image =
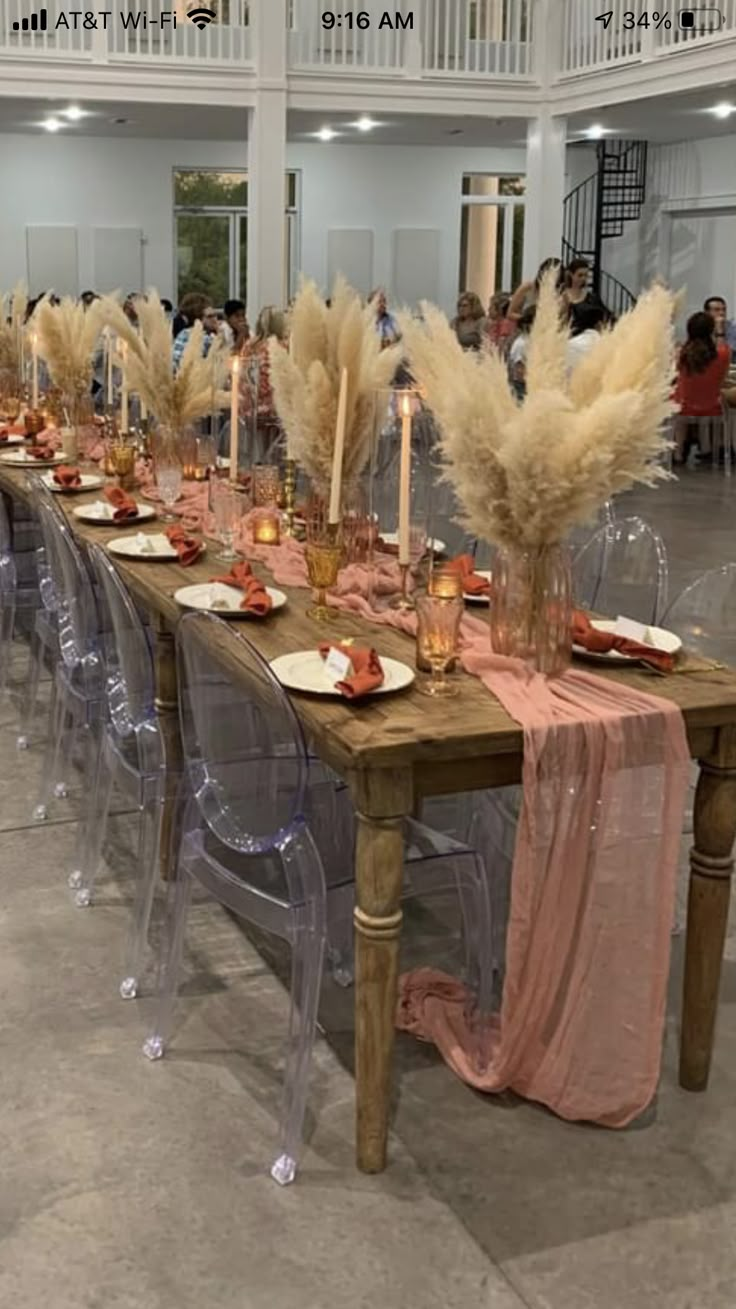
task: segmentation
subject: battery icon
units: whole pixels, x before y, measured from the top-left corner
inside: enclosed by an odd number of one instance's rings
[[[680,10],[678,17],[680,30],[702,33],[709,33],[719,31],[724,21],[723,16],[718,9],[709,7],[699,7]]]

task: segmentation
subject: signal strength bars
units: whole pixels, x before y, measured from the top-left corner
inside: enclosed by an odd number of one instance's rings
[[[12,23],[12,30],[26,32],[30,30],[34,32],[39,31],[43,32],[47,30],[47,9],[43,8],[38,14],[33,14],[28,18],[23,18],[20,22],[16,21]]]

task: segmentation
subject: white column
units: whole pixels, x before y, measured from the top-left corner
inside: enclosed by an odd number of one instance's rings
[[[286,183],[286,55],[287,49],[286,0],[251,0],[255,65],[257,72],[257,88],[254,108],[249,111],[248,148],[248,314],[251,325],[255,323],[260,308],[267,304],[284,307],[286,296],[284,276]]]
[[[543,109],[537,118],[529,121],[527,133],[523,276],[533,279],[543,259],[551,256],[560,257],[563,231],[563,205],[565,190],[566,139],[566,119],[554,116],[548,109]]]

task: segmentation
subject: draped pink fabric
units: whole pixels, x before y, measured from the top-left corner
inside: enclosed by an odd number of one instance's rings
[[[574,667],[553,681],[534,673],[522,662],[492,654],[487,624],[467,616],[461,627],[461,663],[468,673],[480,678],[523,729],[523,802],[516,836],[506,950],[506,973],[500,1017],[484,1029],[468,1024],[466,991],[459,981],[429,968],[402,977],[397,1025],[435,1044],[456,1074],[474,1087],[493,1093],[507,1089],[544,1104],[564,1118],[623,1128],[645,1109],[656,1092],[660,1067],[678,855],[690,760],[682,715],[675,704]],[[417,629],[414,614],[372,609],[368,596],[396,587],[395,561],[378,569],[378,583],[359,565],[344,570],[331,602],[371,621],[412,633]]]

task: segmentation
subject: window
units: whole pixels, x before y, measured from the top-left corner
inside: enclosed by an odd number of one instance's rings
[[[520,176],[465,174],[462,183],[461,242],[459,277],[459,291],[476,291],[485,306],[496,291],[512,291],[520,282],[523,257],[524,210],[525,178]]]
[[[220,309],[228,298],[247,299],[248,199],[248,173],[244,170],[185,169],[174,171],[174,207],[176,242],[176,293],[179,303],[186,292],[201,291]],[[298,215],[299,177],[296,172],[287,172],[285,180],[285,241],[284,260],[286,293],[289,298],[294,294],[298,267]]]

